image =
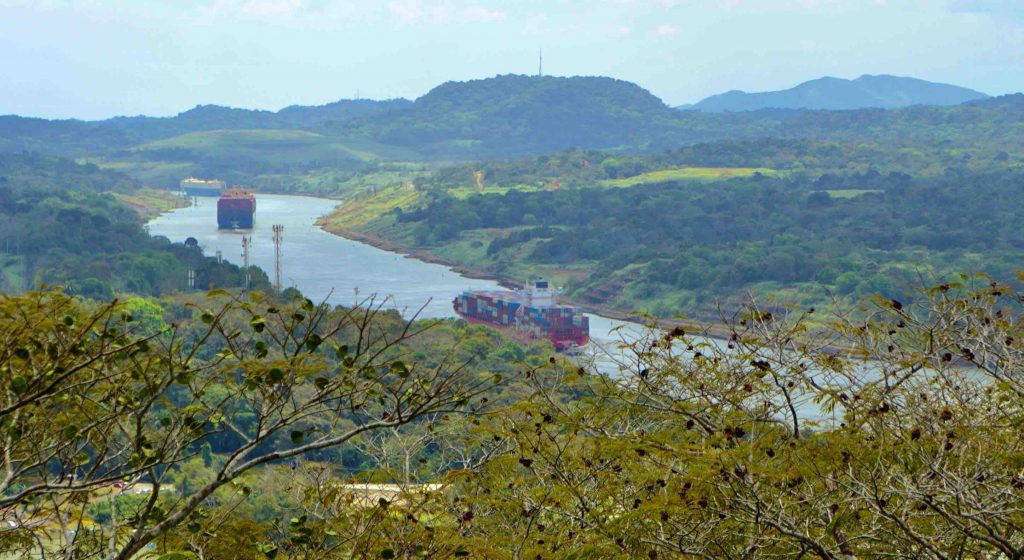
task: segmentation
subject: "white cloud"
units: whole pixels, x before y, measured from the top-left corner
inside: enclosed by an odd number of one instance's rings
[[[470,6],[465,11],[465,17],[471,21],[497,21],[505,19],[507,15],[506,11],[498,10],[492,10],[479,6]]]
[[[497,9],[491,9],[475,4],[468,4],[455,0],[438,0],[434,1],[412,0],[396,0],[388,3],[387,8],[389,13],[395,20],[405,24],[421,23],[432,24],[441,24],[475,22],[491,22],[503,20],[508,16],[505,11]]]
[[[400,21],[408,23],[420,20],[423,15],[423,11],[418,1],[393,1],[388,4],[388,10],[391,15]]]
[[[663,37],[671,36],[680,32],[679,28],[673,25],[667,24],[661,24],[652,30],[652,34],[656,36]]]
[[[537,35],[542,34],[545,26],[549,19],[549,17],[545,14],[536,14],[531,16],[527,19],[523,29],[523,33],[531,35]]]
[[[309,10],[313,7],[308,0],[214,0],[200,8],[195,13],[199,19],[208,21],[217,19],[246,18],[266,19],[271,20],[290,17]]]

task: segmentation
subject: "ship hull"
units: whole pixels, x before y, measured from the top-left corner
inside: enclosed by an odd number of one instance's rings
[[[241,198],[221,198],[218,202],[217,220],[219,229],[250,229],[254,226],[255,199]]]
[[[534,340],[549,340],[557,351],[569,351],[586,345],[589,341],[589,320],[574,308],[549,304],[536,306],[524,300],[517,294],[510,292],[467,292],[453,300],[454,311],[462,318],[471,323],[484,325],[501,330],[516,340],[525,343]]]
[[[551,339],[547,337],[534,335],[533,333],[523,331],[518,329],[513,325],[506,325],[471,316],[456,311],[460,318],[461,318],[472,324],[484,325],[501,331],[518,342],[524,343],[528,343],[535,340],[546,339],[550,340],[557,351],[564,351],[569,350],[575,347],[582,347],[589,343],[589,334],[583,334],[570,338]]]

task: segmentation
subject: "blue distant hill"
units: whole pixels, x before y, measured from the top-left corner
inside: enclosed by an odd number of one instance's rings
[[[988,98],[986,94],[960,86],[931,82],[914,78],[885,75],[865,75],[853,80],[825,77],[805,82],[790,89],[779,91],[754,93],[731,91],[709,97],[695,104],[679,107],[681,109],[711,112],[742,111],[752,111],[764,109],[852,110],[866,108],[892,109],[916,105],[948,106]]]

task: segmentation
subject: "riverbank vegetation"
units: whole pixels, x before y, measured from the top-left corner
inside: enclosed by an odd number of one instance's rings
[[[124,174],[103,170],[92,164],[80,165],[68,160],[34,155],[0,156],[0,263],[5,291],[16,292],[46,285],[60,285],[70,292],[93,298],[109,300],[117,293],[154,295],[187,290],[189,268],[196,272],[196,285],[204,288],[242,286],[245,277],[236,265],[203,256],[200,247],[171,244],[167,239],[151,237],[143,227],[144,218],[128,205],[163,210],[179,203],[172,195],[144,189]],[[253,269],[253,287],[264,288],[270,284],[261,270]]]
[[[370,303],[356,309],[321,307],[296,295],[283,298],[222,292],[160,300],[158,304],[99,304],[48,291],[0,298],[0,415],[8,474],[2,483],[0,542],[9,555],[128,559],[143,551],[165,560],[213,558],[685,558],[756,557],[873,558],[881,555],[938,559],[1020,555],[1021,476],[1018,410],[1022,404],[1022,298],[1009,286],[966,275],[902,300],[877,298],[861,318],[832,315],[827,333],[807,331],[808,310],[781,317],[750,307],[732,325],[728,343],[712,343],[695,332],[652,331],[627,345],[616,371],[593,371],[552,357],[545,349],[509,343],[493,330],[456,321],[409,322]],[[840,357],[825,349],[840,340],[849,350]]]
[[[644,309],[664,318],[683,313],[692,318],[718,320],[752,294],[763,300],[821,306],[836,297],[850,302],[873,292],[896,298],[906,285],[940,279],[959,271],[987,272],[999,278],[1013,279],[1019,263],[1021,217],[1012,209],[1024,202],[1019,170],[984,173],[950,173],[933,177],[869,171],[863,174],[773,177],[763,174],[707,184],[701,181],[671,181],[628,188],[573,188],[450,196],[443,187],[425,191],[414,209],[398,203],[372,221],[364,211],[358,222],[348,222],[344,207],[326,226],[362,230],[397,245],[420,248],[451,262],[522,283],[539,274],[555,278],[575,301],[627,310]]]

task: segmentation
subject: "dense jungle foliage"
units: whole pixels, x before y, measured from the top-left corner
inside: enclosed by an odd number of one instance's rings
[[[47,291],[0,298],[0,408],[7,475],[0,482],[0,548],[9,558],[129,559],[141,554],[165,560],[236,559],[591,558],[817,558],[823,560],[888,557],[941,559],[1012,558],[1024,555],[1019,433],[1022,375],[1021,298],[1011,287],[966,275],[901,301],[878,298],[866,318],[834,317],[827,331],[807,332],[808,311],[781,319],[751,308],[733,326],[727,343],[678,329],[641,334],[599,370],[552,358],[542,348],[511,345],[490,329],[454,321],[411,323],[373,306],[331,309],[305,300],[215,292],[203,297],[164,299],[144,309],[90,303]]]
[[[984,271],[1000,278],[1011,278],[1020,265],[1023,221],[1018,209],[1024,202],[1024,176],[1018,171],[945,175],[929,178],[873,171],[855,175],[824,175],[816,179],[755,177],[708,184],[677,182],[622,188],[589,188],[452,197],[440,191],[423,208],[396,212],[397,221],[412,231],[417,245],[435,247],[455,242],[462,236],[487,239],[485,266],[498,273],[512,261],[567,267],[580,262],[590,263],[588,273],[566,285],[570,294],[584,302],[647,306],[659,316],[682,312],[715,319],[714,301],[739,299],[749,291],[766,294],[799,287],[801,298],[827,300],[829,293],[844,297],[872,293],[894,296],[906,285],[958,271]]]
[[[35,155],[0,155],[0,281],[0,289],[7,292],[31,289],[44,284],[65,286],[69,292],[109,300],[118,292],[155,295],[187,289],[187,272],[190,266],[197,272],[197,287],[242,286],[243,276],[237,266],[205,257],[199,248],[170,243],[165,239],[152,237],[145,231],[141,217],[116,199],[112,193],[132,193],[139,185],[125,175],[60,159]],[[253,269],[253,286],[269,287],[264,272]]]

